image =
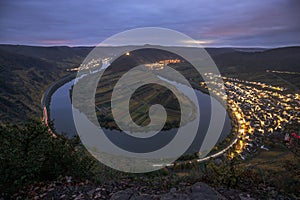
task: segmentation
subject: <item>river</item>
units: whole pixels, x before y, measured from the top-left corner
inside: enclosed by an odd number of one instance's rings
[[[73,84],[74,84],[74,80],[73,80],[66,83],[56,90],[51,97],[50,106],[50,119],[54,121],[54,127],[57,133],[65,134],[66,136],[71,137],[77,134],[75,126],[73,119],[72,110],[72,106],[70,96],[70,90]],[[143,152],[153,149],[157,149],[163,146],[167,143],[173,138],[176,133],[176,129],[169,130],[164,132],[164,134],[158,134],[161,136],[155,140],[149,141],[152,144],[145,145],[146,139],[144,142],[138,143],[134,140],[130,139],[130,137],[125,137],[123,133],[115,130],[111,130],[105,129],[106,134],[115,144],[119,145],[128,150],[138,151]],[[200,121],[198,130],[197,135],[194,141],[190,147],[187,151],[187,153],[197,152],[201,145],[209,125],[211,113],[210,99],[209,95],[197,90],[195,92],[199,103],[200,115]],[[225,123],[220,137],[219,142],[223,141],[228,135],[231,131],[231,120],[228,114],[226,116]],[[182,88],[184,87],[181,83],[171,82],[178,88]],[[148,146],[151,149],[147,149]]]

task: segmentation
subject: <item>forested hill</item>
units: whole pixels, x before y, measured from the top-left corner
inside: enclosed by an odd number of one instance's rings
[[[75,65],[77,65],[82,62],[82,58],[83,58],[93,49],[90,47],[77,47],[75,48],[64,46],[44,47],[34,46],[12,45],[0,45],[0,50],[2,50],[11,53],[21,55],[28,57],[37,58],[42,60],[46,60],[54,63],[60,67],[71,67]]]
[[[39,117],[41,113],[40,106],[40,99],[45,89],[54,81],[68,74],[67,69],[79,66],[87,55],[92,49],[92,47],[69,47],[63,46],[47,47],[43,47],[16,45],[0,45],[0,123],[7,122],[21,122],[30,117]],[[223,75],[268,82],[274,81],[274,77],[266,72],[266,70],[300,71],[300,47],[283,47],[285,48],[269,49],[237,48],[207,48],[208,53],[211,55]],[[294,76],[282,75],[294,84],[298,85],[299,76]]]
[[[216,54],[216,49],[206,49],[212,56],[218,67],[220,68],[221,72],[243,72],[264,71],[268,69],[277,70],[300,71],[300,47],[283,47],[285,48],[268,49],[261,51],[248,51],[244,50],[244,51],[237,50]]]
[[[48,85],[62,77],[68,73],[66,69],[80,65],[85,56],[89,53],[90,49],[88,48],[53,47],[36,47],[24,46],[0,45],[0,123],[7,122],[11,122],[18,123],[32,117],[37,117],[41,116],[40,100],[44,91]]]

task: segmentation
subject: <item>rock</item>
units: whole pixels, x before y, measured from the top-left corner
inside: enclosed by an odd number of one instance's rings
[[[192,185],[190,189],[191,191],[190,198],[193,199],[205,199],[210,200],[217,199],[215,200],[223,199],[227,199],[218,192],[206,184],[202,183],[197,183],[193,185]]]
[[[206,184],[201,182],[191,185],[189,183],[181,182],[174,187],[167,190],[159,185],[154,186],[150,186],[139,184],[135,184],[135,186],[130,188],[128,184],[122,185],[117,183],[101,185],[101,186],[92,184],[79,186],[75,185],[67,185],[58,186],[54,184],[48,187],[25,193],[21,193],[21,192],[14,196],[14,199],[24,199],[28,196],[32,199],[75,199],[79,200],[84,199],[101,199],[124,200],[160,200],[158,199],[167,200],[175,199],[184,200],[194,200],[205,199],[209,200],[220,199],[229,199],[252,200],[258,197],[256,194],[251,192],[247,193],[234,189],[230,189],[223,187],[215,189]],[[280,196],[280,192],[270,187],[271,188],[266,188],[261,192],[265,195],[268,194],[268,197],[276,199],[284,199],[284,197]],[[49,189],[54,191],[48,192]],[[37,188],[32,187],[32,190]]]
[[[185,191],[177,191],[176,188],[171,188],[169,192],[165,194],[159,195],[161,194],[152,194],[154,195],[146,194],[139,194],[132,189],[128,189],[117,192],[116,193],[112,195],[111,200],[152,200],[156,199],[167,200],[174,200],[172,199],[181,200],[197,200],[201,199],[206,200],[220,200],[225,199],[223,200],[227,199],[218,192],[206,184],[202,183],[197,183],[193,185],[182,189],[185,189]]]
[[[67,183],[71,183],[72,181],[72,177],[70,176],[66,176],[65,178]]]
[[[162,195],[157,199],[164,200],[175,200],[173,199],[180,200],[190,200],[189,196],[186,194],[178,193],[176,194],[169,193]]]
[[[80,194],[77,196],[76,197],[74,200],[79,200],[84,199],[84,195],[82,194]]]
[[[239,196],[240,191],[232,189],[226,189],[225,188],[217,190],[221,192],[223,196],[227,197],[229,199],[240,199]]]
[[[170,193],[175,193],[176,192],[176,188],[171,188],[170,191]]]
[[[86,193],[90,196],[92,196],[94,194],[95,190],[96,189],[93,189],[89,191]]]
[[[253,198],[251,198],[249,194],[241,193],[240,195],[239,193],[239,198],[242,200],[256,200]]]
[[[154,196],[153,198],[151,195],[145,194],[141,194],[143,195],[134,195],[129,199],[132,200],[154,200]]]
[[[47,194],[48,193],[44,193],[39,196],[40,198],[44,198]]]
[[[117,192],[111,196],[110,200],[128,200],[133,196],[134,192],[132,189],[128,188],[128,189]]]
[[[270,193],[272,197],[277,197],[278,196],[278,192],[274,190],[273,189]]]
[[[94,199],[101,198],[102,197],[101,193],[98,193],[94,195]]]

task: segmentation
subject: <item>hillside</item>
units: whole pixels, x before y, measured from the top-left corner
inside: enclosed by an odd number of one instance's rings
[[[25,56],[39,59],[47,61],[54,62],[57,66],[58,67],[65,68],[69,68],[74,66],[82,62],[82,58],[83,58],[90,52],[91,48],[89,47],[78,47],[74,48],[65,46],[43,47],[35,46],[13,45],[0,45],[0,50],[6,51],[6,52]]]
[[[79,51],[75,53],[68,51],[65,52],[65,48],[58,48],[32,47],[22,46],[0,45],[0,106],[0,123],[9,122],[22,122],[28,118],[41,116],[40,100],[45,89],[54,81],[66,75],[67,73],[66,69],[80,64],[85,55],[89,51]],[[65,54],[66,58],[63,57]]]
[[[40,117],[40,99],[45,89],[54,81],[68,74],[66,69],[79,66],[85,57],[92,49],[91,47],[68,47],[64,46],[50,47],[40,47],[16,45],[0,45],[0,95],[0,123],[7,122],[20,122],[30,117]],[[266,70],[272,70],[296,72],[300,72],[300,47],[283,47],[285,48],[270,49],[264,50],[260,49],[256,51],[252,49],[216,48],[207,48],[208,53],[211,55],[223,75],[249,80],[259,81],[290,87],[294,90],[300,87],[299,79],[299,75],[281,74],[268,73]],[[170,54],[156,59],[172,58]],[[112,47],[107,49],[111,51]]]
[[[221,67],[221,71],[226,72],[243,72],[264,71],[267,69],[277,70],[281,70],[300,71],[299,65],[300,61],[300,47],[286,47],[284,48],[271,49],[267,50],[258,52],[250,52],[236,51],[225,53],[220,54],[213,56],[213,58],[218,66]]]
[[[219,68],[222,75],[230,77],[239,78],[244,80],[264,82],[270,84],[281,86],[286,88],[291,89],[291,92],[299,91],[300,86],[299,77],[300,79],[300,74],[290,74],[290,72],[300,72],[300,47],[282,47],[284,48],[269,49],[262,51],[253,52],[237,51],[230,52],[214,55],[212,56],[215,62]],[[285,73],[271,73],[267,71],[279,71]]]

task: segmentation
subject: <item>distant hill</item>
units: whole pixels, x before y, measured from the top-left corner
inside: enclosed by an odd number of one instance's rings
[[[2,50],[11,53],[39,59],[47,61],[54,62],[60,67],[66,68],[67,67],[72,67],[77,64],[82,62],[82,58],[83,58],[93,49],[90,47],[78,47],[74,48],[65,46],[43,47],[34,46],[12,45],[0,45],[0,50]]]
[[[279,70],[300,71],[300,47],[283,47],[285,48],[270,49],[263,51],[255,52],[235,51],[213,55],[212,56],[215,62],[222,72],[245,72],[264,71],[268,69]],[[215,52],[213,49],[207,52]]]
[[[52,82],[61,78],[69,73],[66,69],[79,66],[87,55],[92,49],[92,47],[68,47],[64,46],[48,47],[43,47],[16,45],[0,45],[0,123],[9,121],[14,122],[20,122],[29,117],[33,116],[37,117],[40,116],[40,99],[44,91]],[[282,78],[287,79],[290,83],[300,87],[299,76],[291,75],[281,75],[278,77],[266,72],[266,70],[275,70],[300,72],[300,47],[282,47],[284,48],[268,49],[234,48],[206,48],[207,52],[211,55],[223,75],[242,78],[243,79],[261,81],[269,83],[282,84]],[[166,54],[156,59],[166,59],[173,57]],[[113,48],[108,47],[106,51],[112,51]],[[127,61],[131,63],[136,61]],[[151,49],[148,53],[151,53]]]

